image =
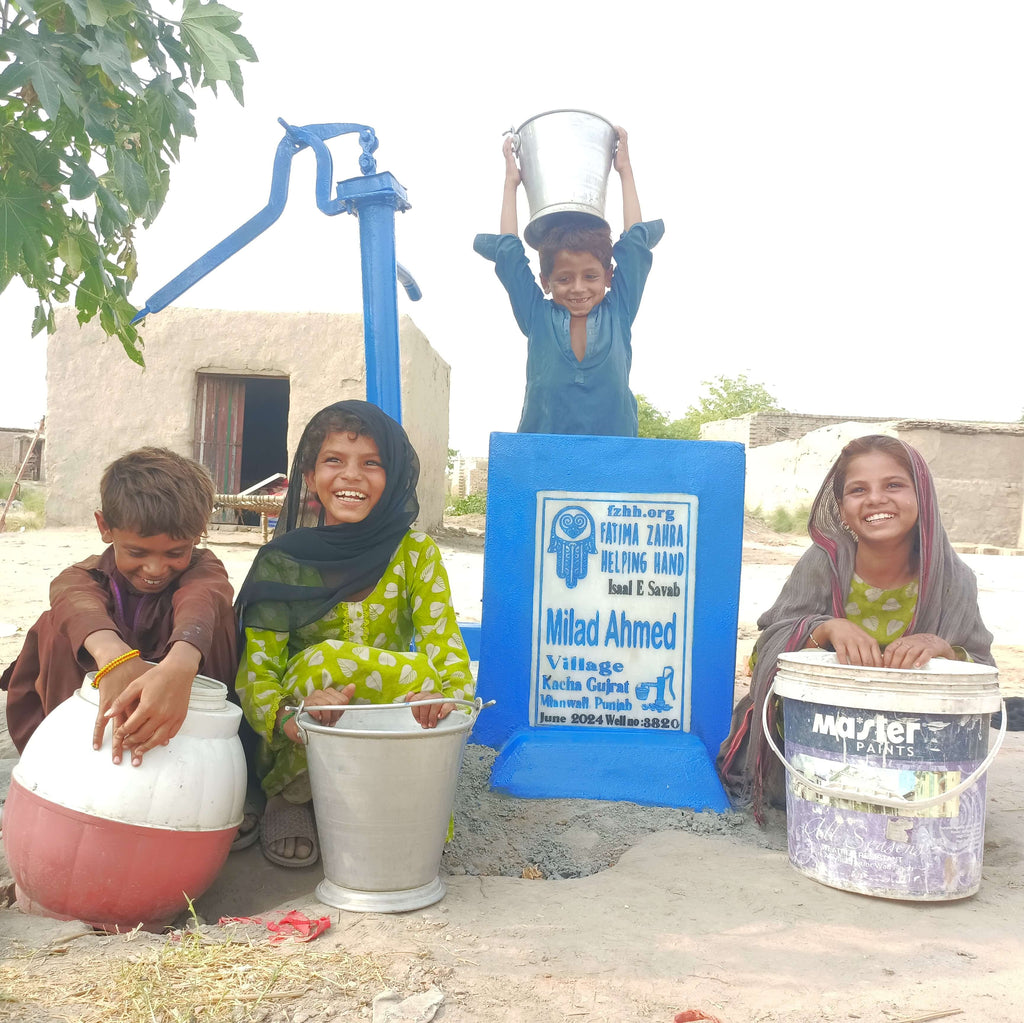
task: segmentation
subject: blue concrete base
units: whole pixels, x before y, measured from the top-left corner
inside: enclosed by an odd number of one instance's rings
[[[522,729],[512,734],[504,745],[491,770],[492,789],[522,798],[579,798],[634,802],[646,805],[684,807],[699,810],[726,811],[731,807],[705,746],[697,735],[682,733],[655,735],[647,731],[609,733],[598,729],[562,727],[549,729]]]
[[[458,622],[459,628],[467,649],[467,652],[471,661],[479,661],[480,653],[480,645],[481,627],[479,623],[470,623]]]

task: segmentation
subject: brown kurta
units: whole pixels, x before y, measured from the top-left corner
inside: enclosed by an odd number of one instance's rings
[[[91,557],[61,572],[50,586],[50,610],[43,613],[27,635],[21,653],[0,677],[0,688],[7,690],[7,721],[12,740],[20,753],[42,719],[80,687],[84,673],[98,667],[82,645],[91,632],[112,630],[147,660],[160,662],[175,642],[186,641],[202,654],[200,672],[232,687],[237,663],[235,621],[232,608],[233,591],[223,564],[210,550],[194,550],[190,567],[167,588],[156,594],[137,594],[117,571],[112,546],[101,555]]]

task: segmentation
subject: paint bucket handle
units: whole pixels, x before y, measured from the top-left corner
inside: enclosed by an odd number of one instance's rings
[[[877,806],[913,812],[942,804],[958,796],[976,783],[987,771],[1001,747],[1005,736],[1007,715],[1005,701],[1002,701],[1002,716],[1001,725],[996,741],[986,757],[974,772],[952,789],[923,800],[901,800],[831,788],[819,785],[805,776],[787,760],[774,741],[767,723],[767,709],[775,693],[775,682],[773,678],[762,708],[762,729],[768,745],[790,775],[815,793],[829,797],[846,801],[862,802]]]
[[[473,712],[471,716],[473,725],[481,711],[495,705],[496,701],[492,700],[485,702],[479,697],[472,701],[439,697],[414,702],[421,706],[436,704],[451,704],[468,708]],[[408,706],[411,710],[412,703],[383,703],[373,704],[317,705],[315,709],[320,710],[336,710],[345,712],[354,711],[393,709],[397,707]],[[285,711],[295,711],[296,724],[302,742],[305,746],[307,740],[306,731],[298,722],[306,708],[303,700],[298,706],[286,706]]]

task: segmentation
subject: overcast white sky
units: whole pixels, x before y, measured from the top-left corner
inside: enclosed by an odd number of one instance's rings
[[[185,144],[161,219],[138,240],[140,275],[132,296],[138,304],[266,203],[281,116],[295,125],[347,120],[372,125],[379,136],[378,169],[391,171],[407,189],[413,208],[397,218],[398,256],[422,286],[422,302],[398,301],[452,367],[450,444],[467,454],[485,453],[490,430],[515,430],[521,405],[526,349],[491,266],[471,250],[475,232],[497,230],[502,178],[501,133],[545,109],[588,108],[627,128],[643,214],[667,223],[634,330],[633,388],[674,417],[682,414],[709,377],[747,373],[793,412],[1016,421],[1024,411],[1024,133],[1024,6],[1016,2],[917,0],[590,3],[569,7],[529,0],[511,5],[408,2],[351,5],[337,0],[234,0],[261,63],[244,67],[246,103],[200,98],[197,142]],[[314,208],[312,153],[295,158],[288,207],[279,223],[180,299],[179,306],[360,312],[358,225],[352,216],[325,217]],[[28,338],[32,301],[13,284],[0,297],[0,328],[6,369],[0,426],[33,426],[45,410],[45,342]],[[355,135],[333,142],[336,179],[358,175]],[[616,234],[622,225],[617,179],[613,171],[606,212]],[[119,344],[99,346],[97,359],[122,359]],[[520,224],[529,218],[521,196]]]

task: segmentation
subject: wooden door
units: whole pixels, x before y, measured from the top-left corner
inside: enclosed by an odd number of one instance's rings
[[[199,373],[197,377],[197,395],[195,411],[194,446],[194,458],[210,469],[217,494],[237,494],[240,488],[245,396],[245,377]]]

